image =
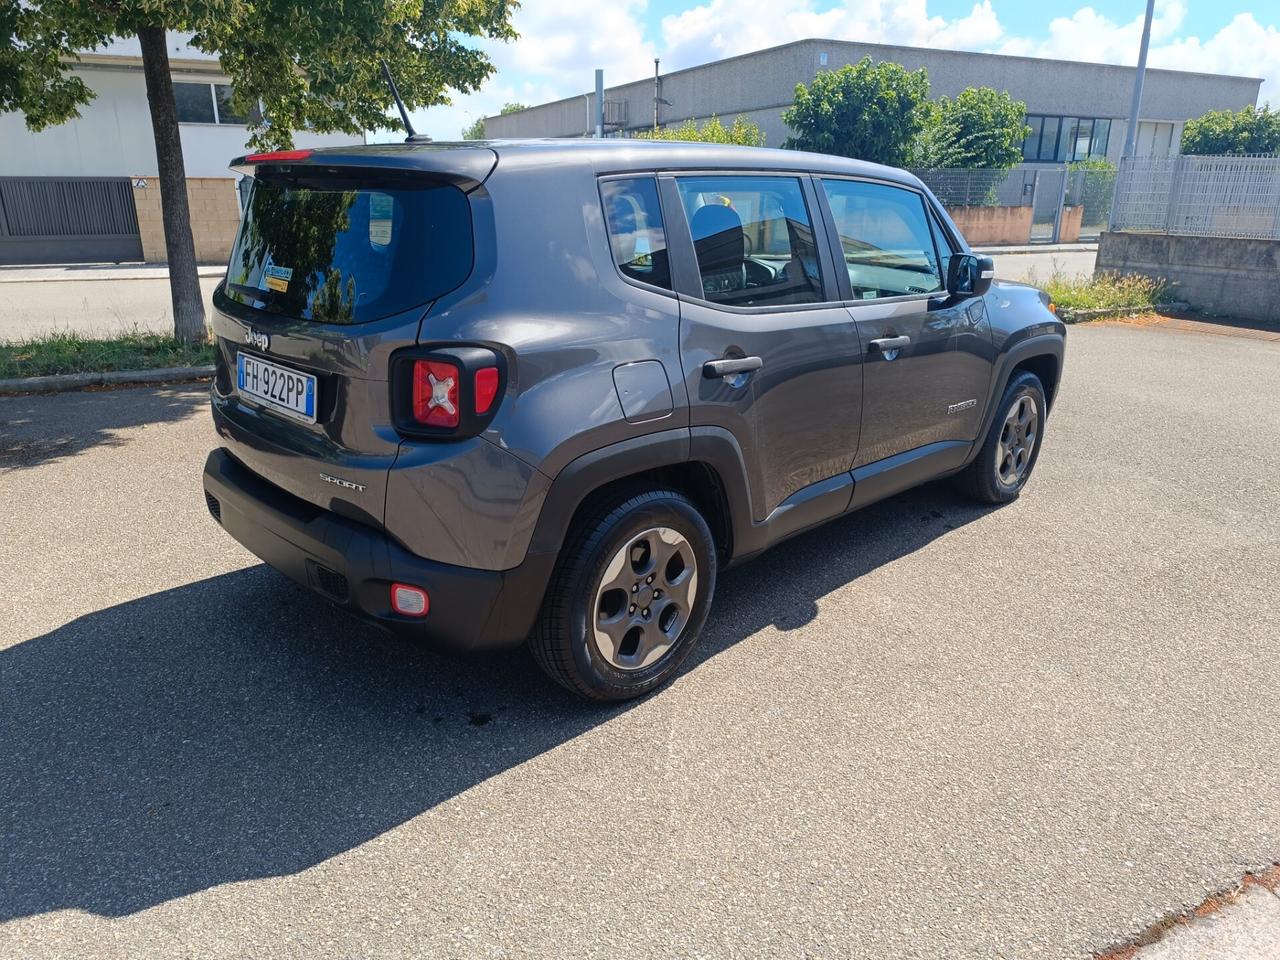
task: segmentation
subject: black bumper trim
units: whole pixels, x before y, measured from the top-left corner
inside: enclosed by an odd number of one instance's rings
[[[516,646],[526,638],[538,613],[555,558],[530,556],[520,566],[508,571],[477,570],[428,560],[410,553],[384,533],[309,504],[257,476],[223,449],[214,449],[207,459],[203,476],[204,489],[218,504],[218,518],[225,531],[266,563],[335,604],[390,631],[458,650]],[[389,592],[391,582],[413,583],[429,591],[430,611],[423,619],[400,616],[391,609]],[[346,578],[346,602],[334,595],[333,576]]]

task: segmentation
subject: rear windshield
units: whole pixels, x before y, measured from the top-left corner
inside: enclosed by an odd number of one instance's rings
[[[236,302],[274,314],[324,323],[351,324],[378,319],[429,302],[462,283],[471,270],[474,249],[467,196],[451,185],[427,182],[355,188],[348,182],[327,184],[321,180],[281,183],[259,178],[253,181],[246,200],[242,223],[229,262],[225,295]]]

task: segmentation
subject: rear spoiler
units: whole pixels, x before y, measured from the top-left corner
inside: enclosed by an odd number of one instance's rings
[[[450,182],[467,192],[477,189],[490,175],[498,163],[498,154],[492,148],[475,145],[407,144],[366,145],[310,150],[287,150],[248,154],[231,162],[230,170],[252,178],[260,165],[287,171],[340,174],[349,171],[365,170],[374,173],[422,172]]]

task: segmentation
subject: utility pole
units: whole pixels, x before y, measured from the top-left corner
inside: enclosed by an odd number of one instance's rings
[[[1122,158],[1132,156],[1135,150],[1139,117],[1154,8],[1154,0],[1147,0],[1145,19],[1142,35],[1128,126]]]
[[[660,59],[654,58],[654,79],[653,102],[653,133],[657,133],[659,129],[660,78],[659,73]]]
[[[604,137],[604,73],[603,69],[595,69],[595,95],[596,101],[595,105],[596,113],[595,138],[599,139]]]

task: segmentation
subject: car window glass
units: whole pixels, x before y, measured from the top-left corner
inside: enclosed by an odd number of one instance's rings
[[[821,302],[822,298],[820,277],[813,232],[800,181],[791,177],[742,176],[681,177],[676,181],[693,240],[703,293],[707,301],[740,306],[767,306]]]
[[[943,277],[921,195],[914,192],[886,185],[859,181],[822,180],[840,239],[854,299],[873,299],[938,292],[944,288]]]
[[[632,179],[610,180],[601,182],[601,192],[612,252],[619,270],[628,278],[668,289],[672,289],[665,235],[655,180],[651,177]]]
[[[932,229],[934,241],[938,252],[940,273],[944,284],[949,272],[950,259],[958,252],[952,245],[936,216],[930,212],[929,222]]]

